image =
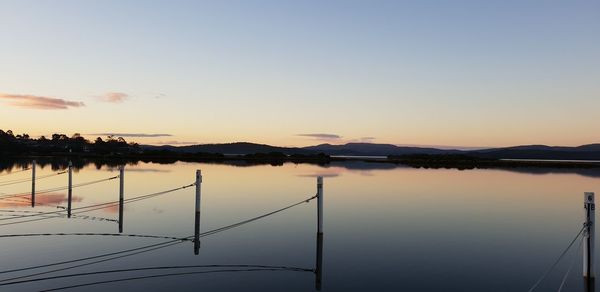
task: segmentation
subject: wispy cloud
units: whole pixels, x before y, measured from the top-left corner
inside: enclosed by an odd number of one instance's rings
[[[124,101],[129,98],[129,95],[125,93],[119,92],[111,92],[105,94],[101,96],[97,96],[96,99],[97,99],[104,102],[115,103],[120,103]]]
[[[295,136],[299,136],[312,138],[318,140],[324,140],[328,141],[337,140],[341,139],[342,137],[336,134],[318,133],[305,133],[303,134],[298,134]]]
[[[377,138],[373,137],[361,137],[361,138],[349,140],[348,142],[352,142],[365,143],[370,143],[372,142]]]
[[[153,137],[169,137],[173,135],[169,134],[158,134],[138,133],[117,133],[108,132],[104,133],[90,133],[86,135],[102,136],[106,136],[127,137],[136,137],[140,138]]]
[[[169,141],[159,141],[154,143],[154,144],[161,145],[189,145],[198,144],[198,142],[182,141],[178,141],[173,140]]]
[[[86,105],[82,102],[72,101],[59,98],[49,97],[30,95],[14,94],[10,94],[0,93],[0,99],[7,100],[9,105],[19,107],[37,109],[46,109],[50,110],[59,109],[64,109],[82,107]]]

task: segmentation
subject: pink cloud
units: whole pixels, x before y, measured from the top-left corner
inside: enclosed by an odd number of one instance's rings
[[[83,102],[71,101],[59,98],[48,97],[29,95],[14,94],[10,94],[0,93],[0,99],[7,100],[9,105],[13,106],[36,109],[67,109],[71,107],[82,107],[86,105]]]
[[[120,103],[124,101],[129,98],[129,95],[125,93],[119,92],[111,92],[105,94],[101,96],[98,96],[97,99],[101,101],[113,103]]]

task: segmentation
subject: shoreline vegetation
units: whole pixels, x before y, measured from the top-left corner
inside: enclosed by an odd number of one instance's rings
[[[197,152],[179,152],[168,149],[146,148],[136,143],[129,143],[122,137],[109,136],[105,139],[98,137],[93,142],[86,139],[79,134],[75,134],[70,137],[63,134],[53,134],[50,139],[43,136],[37,139],[31,139],[28,134],[15,135],[10,131],[5,132],[0,129],[0,171],[4,170],[9,165],[30,163],[27,160],[36,159],[52,164],[55,168],[61,168],[69,160],[73,161],[75,167],[91,163],[103,165],[117,165],[125,163],[150,162],[167,164],[179,161],[191,162],[225,163],[233,165],[244,166],[266,164],[275,165],[282,165],[286,163],[308,163],[326,166],[332,163],[347,162],[357,162],[401,165],[417,168],[442,168],[463,170],[496,168],[500,169],[521,168],[540,168],[585,169],[600,168],[600,163],[571,161],[523,161],[481,157],[464,154],[421,154],[389,155],[381,158],[367,157],[345,157],[333,156],[320,152],[292,153],[285,153],[277,151],[240,154],[232,154]]]

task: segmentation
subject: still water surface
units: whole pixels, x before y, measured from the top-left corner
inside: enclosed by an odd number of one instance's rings
[[[600,191],[600,178],[582,174],[546,172],[534,174],[522,171],[426,169],[369,165],[359,163],[339,164],[326,167],[304,164],[292,164],[239,167],[230,165],[185,163],[172,164],[141,163],[127,166],[125,173],[125,199],[187,185],[194,182],[196,169],[202,169],[201,233],[270,212],[316,195],[316,176],[324,176],[324,218],[322,291],[527,291],[551,264],[580,229],[583,221],[583,191]],[[234,228],[202,238],[199,254],[194,256],[193,242],[183,241],[163,248],[74,268],[68,267],[88,263],[92,260],[0,274],[0,281],[63,268],[67,269],[18,280],[121,269],[174,266],[207,265],[211,267],[131,271],[87,275],[0,286],[1,291],[34,291],[88,283],[137,278],[70,289],[64,291],[97,291],[118,290],[139,291],[315,291],[315,276],[317,240],[316,199],[280,213]],[[162,243],[170,239],[108,236],[53,236],[0,237],[0,271],[50,264]],[[124,205],[123,233],[183,238],[194,234],[194,191],[192,187]],[[69,219],[51,214],[46,219],[0,226],[2,235],[38,233],[118,233],[118,205],[76,215]],[[55,206],[67,206],[67,193],[63,190],[36,196],[38,205],[32,209],[28,199],[0,199],[0,224],[36,219],[41,217],[8,218],[42,212],[62,211]],[[583,291],[580,250],[576,255],[577,244],[558,267],[539,287],[539,291],[556,291],[571,262],[575,262],[563,291]],[[73,189],[73,208],[119,200],[119,179]],[[73,185],[118,175],[118,169],[91,165],[74,171]],[[37,180],[36,188],[40,190],[67,185],[66,174]],[[30,182],[0,187],[0,196],[30,191]],[[29,177],[32,173],[26,171],[0,177],[0,182]],[[55,173],[51,168],[38,166],[38,176]],[[184,275],[161,276],[176,273]]]

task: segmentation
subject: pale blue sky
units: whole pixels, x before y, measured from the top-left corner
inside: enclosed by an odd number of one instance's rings
[[[536,143],[570,145],[600,142],[599,114],[600,104],[600,1],[20,1],[1,1],[0,6],[0,96],[0,128],[39,135],[59,131],[67,133],[170,133],[171,137],[129,138],[148,143],[175,141],[207,143],[244,140],[283,145],[308,145],[322,142],[296,134],[324,133],[342,136],[329,142],[340,143],[374,136],[372,141],[399,144],[494,146]],[[37,109],[15,105],[16,95],[30,95],[85,102],[85,106],[63,110]],[[98,97],[117,92],[128,95],[121,103],[102,102]]]

